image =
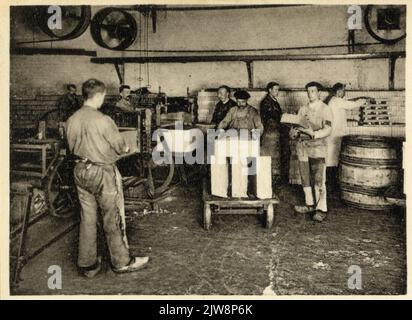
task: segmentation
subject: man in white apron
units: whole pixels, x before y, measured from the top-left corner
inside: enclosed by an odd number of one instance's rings
[[[309,99],[308,105],[304,106],[299,109],[298,115],[301,119],[300,123],[305,124],[305,128],[301,127],[297,128],[292,128],[290,132],[290,137],[297,140],[296,149],[299,161],[299,166],[303,190],[305,197],[305,205],[296,205],[294,208],[297,213],[314,213],[313,220],[321,222],[326,218],[327,212],[327,207],[326,188],[325,184],[326,168],[325,164],[327,153],[327,144],[326,139],[330,134],[332,130],[332,114],[328,106],[321,101],[319,91],[322,87],[318,82],[311,82],[305,85]]]
[[[355,101],[349,101],[344,99],[345,93],[345,85],[341,83],[336,83],[332,88],[333,95],[328,104],[333,116],[332,132],[327,139],[327,156],[326,160],[327,172],[327,181],[330,191],[337,191],[338,169],[341,145],[342,137],[347,134],[347,121],[346,110],[355,109],[366,103],[366,99],[360,98]]]

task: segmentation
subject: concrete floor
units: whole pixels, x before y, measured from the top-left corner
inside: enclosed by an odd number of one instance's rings
[[[302,189],[292,186],[283,186],[279,192],[280,202],[274,226],[269,232],[263,226],[256,215],[227,215],[214,217],[212,229],[208,232],[202,229],[202,204],[200,196],[200,186],[190,188],[178,187],[160,206],[164,211],[143,213],[144,206],[135,212],[129,212],[127,229],[132,254],[151,256],[150,266],[134,274],[115,275],[106,265],[103,272],[93,279],[85,279],[78,276],[76,271],[77,229],[71,232],[29,262],[21,272],[23,280],[13,294],[45,295],[54,294],[83,294],[190,295],[254,295],[271,294],[275,295],[308,294],[406,294],[406,238],[404,213],[400,211],[386,212],[364,211],[347,207],[337,201],[329,200],[330,212],[328,220],[320,225],[293,213],[292,205],[302,201]],[[62,290],[50,290],[47,285],[48,274],[47,270],[50,265],[59,265],[62,269]],[[348,289],[348,268],[352,265],[359,265],[362,271],[362,290]]]

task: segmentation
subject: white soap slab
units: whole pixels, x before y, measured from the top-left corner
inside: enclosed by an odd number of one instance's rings
[[[228,196],[227,192],[228,188],[229,178],[228,165],[225,158],[218,159],[214,156],[211,156],[211,194],[216,196],[223,197],[227,198]]]
[[[237,162],[239,163],[235,163],[231,164],[231,168],[232,188],[232,197],[239,198],[247,197],[247,193],[248,177],[247,172],[248,168],[247,167],[247,163],[243,162]]]
[[[257,197],[261,199],[265,199],[272,198],[272,188],[271,165],[271,156],[262,156],[257,159]]]

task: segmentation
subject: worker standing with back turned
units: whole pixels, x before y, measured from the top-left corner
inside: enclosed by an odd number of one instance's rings
[[[84,99],[84,105],[70,117],[67,123],[67,137],[69,148],[77,163],[74,170],[74,177],[81,206],[81,216],[79,238],[79,244],[78,265],[80,274],[87,277],[94,277],[101,270],[101,258],[97,256],[97,239],[98,206],[102,216],[104,232],[109,250],[113,271],[119,273],[137,271],[146,265],[149,259],[148,257],[131,257],[129,251],[126,235],[126,230],[124,210],[124,202],[121,176],[115,164],[121,154],[127,153],[129,149],[122,138],[114,121],[109,117],[105,115],[98,110],[103,103],[106,92],[105,84],[95,79],[89,79],[82,85],[82,92]]]

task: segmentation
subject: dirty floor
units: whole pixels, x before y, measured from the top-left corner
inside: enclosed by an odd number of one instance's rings
[[[403,211],[381,212],[365,211],[347,207],[335,199],[329,201],[330,209],[329,219],[320,225],[293,213],[292,205],[302,201],[302,190],[295,186],[283,186],[279,192],[280,203],[277,208],[275,224],[271,230],[266,230],[256,215],[228,215],[214,216],[211,231],[202,230],[202,206],[200,186],[176,188],[160,205],[161,210],[154,212],[144,205],[128,212],[128,236],[132,253],[138,255],[150,255],[151,261],[147,268],[137,273],[117,275],[110,270],[106,261],[104,271],[92,280],[78,277],[76,269],[77,227],[50,247],[27,263],[21,274],[22,280],[18,288],[11,292],[16,295],[87,294],[181,295],[319,295],[330,294],[335,295],[406,294],[406,244],[405,217]],[[47,285],[49,275],[46,271],[50,265],[57,265],[62,267],[62,290],[50,290]],[[361,271],[361,289],[348,288],[349,270],[351,265],[359,266]]]

